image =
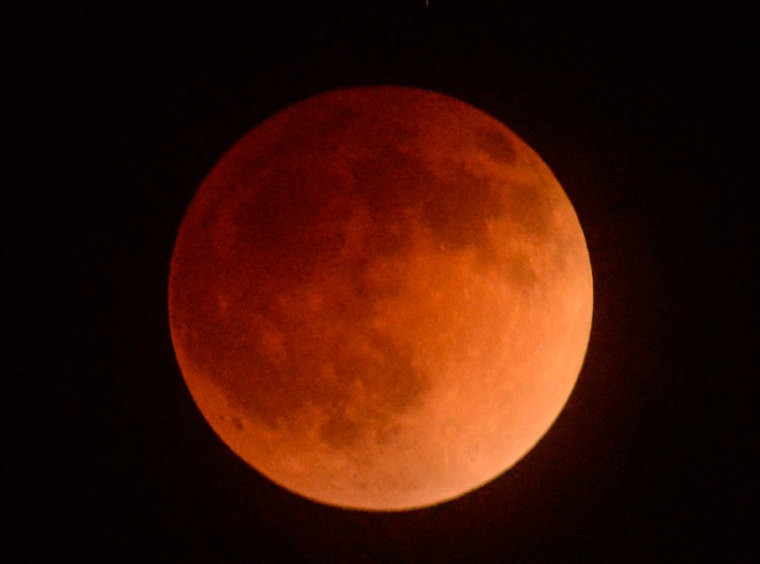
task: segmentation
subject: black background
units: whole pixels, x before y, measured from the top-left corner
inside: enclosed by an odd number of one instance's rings
[[[535,8],[432,0],[393,5],[360,1],[339,9],[317,1],[308,9],[285,2],[241,12],[177,10],[166,5],[138,8],[27,8],[5,24],[11,63],[6,74],[11,94],[8,146],[12,163],[5,190],[6,308],[10,321],[8,389],[5,393],[11,553],[23,560],[152,562],[403,561],[691,561],[711,554],[725,561],[748,560],[753,551],[746,532],[758,495],[749,460],[757,451],[754,430],[757,331],[755,214],[756,168],[756,21],[728,4],[698,9],[684,2],[625,9]],[[351,85],[387,83],[421,87],[452,95],[494,115],[527,141],[547,161],[573,202],[587,237],[594,273],[596,311],[586,362],[567,408],[544,440],[509,472],[476,492],[437,507],[397,514],[359,513],[318,505],[281,490],[249,468],[218,440],[193,404],[173,355],[166,310],[168,266],[178,225],[195,189],[220,155],[243,133],[279,109],[324,90]]]

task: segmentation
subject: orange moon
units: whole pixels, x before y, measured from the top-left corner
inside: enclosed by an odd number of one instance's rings
[[[577,380],[587,348],[592,318],[592,273],[585,238],[571,202],[541,157],[504,125],[477,108],[448,96],[414,88],[385,86],[352,88],[327,92],[284,109],[249,132],[222,156],[195,194],[179,230],[170,266],[169,311],[172,338],[181,372],[198,407],[218,436],[247,463],[282,487],[318,502],[349,508],[385,511],[418,508],[453,499],[486,483],[510,468],[540,440],[560,413]]]

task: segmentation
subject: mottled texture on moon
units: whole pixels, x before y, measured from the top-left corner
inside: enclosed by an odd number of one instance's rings
[[[171,331],[179,364],[193,397],[208,422],[233,451],[271,480],[298,494],[328,504],[372,510],[397,510],[426,506],[459,496],[501,474],[529,451],[557,418],[577,379],[588,342],[592,309],[592,276],[584,236],[571,203],[542,159],[503,124],[472,106],[440,94],[404,87],[365,87],[328,92],[285,109],[249,132],[222,157],[198,190],[181,225],[171,264],[169,298]]]

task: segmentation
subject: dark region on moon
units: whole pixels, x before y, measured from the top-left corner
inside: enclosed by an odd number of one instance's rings
[[[482,129],[477,132],[476,139],[479,146],[484,151],[495,161],[507,164],[514,164],[516,157],[516,153],[513,142],[501,132],[493,128],[489,129]]]

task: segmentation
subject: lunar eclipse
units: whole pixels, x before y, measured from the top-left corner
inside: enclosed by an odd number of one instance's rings
[[[236,454],[275,483],[312,500],[341,507],[383,511],[419,508],[453,499],[495,478],[520,460],[550,428],[572,392],[585,356],[591,324],[593,291],[590,261],[581,225],[563,189],[541,158],[506,126],[484,112],[454,98],[414,88],[389,86],[334,90],[297,103],[256,126],[225,153],[197,190],[179,230],[169,272],[169,317],[176,357],[190,392],[209,425]]]

